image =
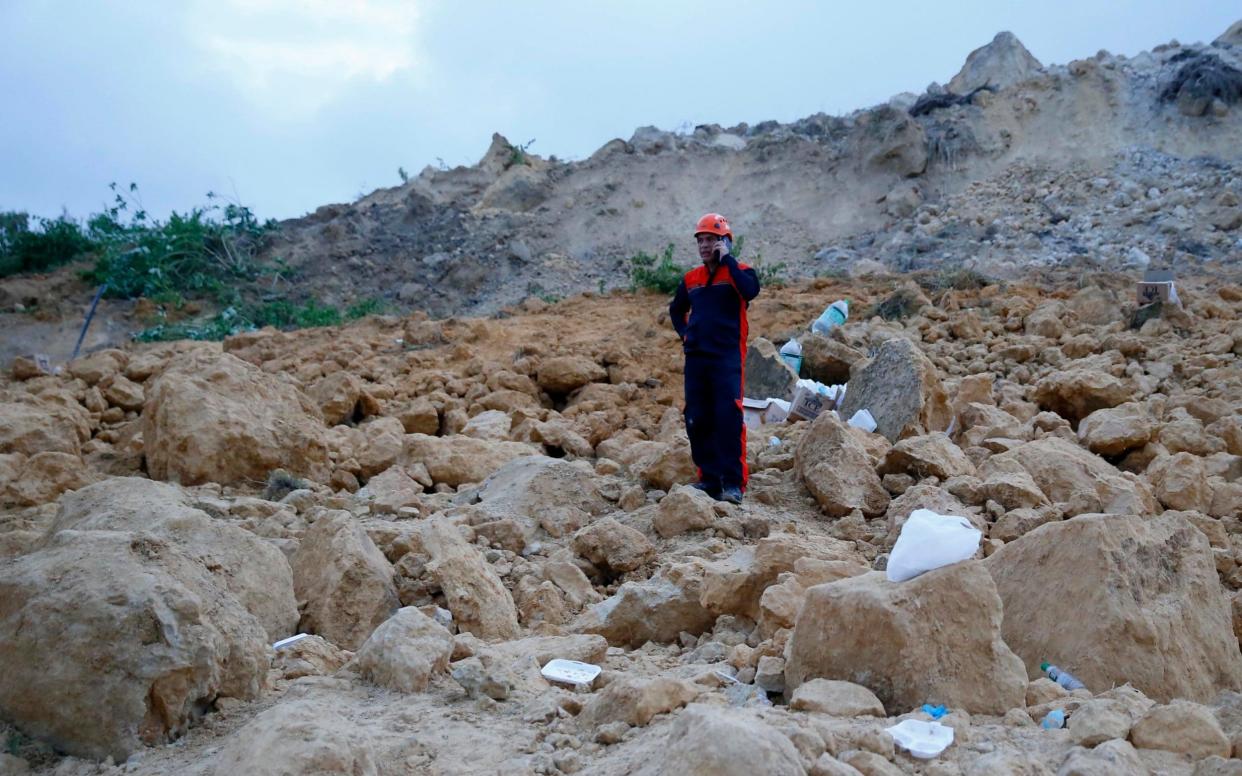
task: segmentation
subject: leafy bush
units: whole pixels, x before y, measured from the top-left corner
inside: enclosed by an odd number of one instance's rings
[[[203,340],[220,340],[238,333],[268,326],[284,329],[307,328],[339,325],[346,319],[353,320],[369,313],[358,314],[358,309],[371,309],[373,300],[364,301],[350,308],[344,316],[338,308],[312,299],[298,304],[286,299],[277,299],[257,305],[230,306],[209,318],[194,321],[172,322],[164,320],[134,335],[133,339],[142,342],[166,341],[180,339]]]
[[[69,262],[82,255],[95,250],[98,246],[77,222],[63,215],[55,219],[37,218],[38,225],[36,229],[31,229],[30,218],[27,213],[15,212],[0,213],[0,278],[21,272],[38,272],[50,270]]]
[[[113,206],[88,220],[89,235],[100,244],[99,258],[86,278],[108,286],[107,296],[121,298],[154,297],[162,295],[209,296],[219,299],[230,283],[255,280],[262,272],[254,257],[265,236],[275,225],[274,220],[260,224],[249,208],[233,203],[196,208],[185,214],[174,212],[163,222],[150,218],[137,200],[137,186],[131,183],[129,189],[133,201],[111,184],[114,195]]]
[[[347,308],[345,314],[345,319],[349,321],[357,320],[372,315],[377,315],[385,313],[388,308],[388,304],[381,299],[375,298],[366,298],[354,303]]]
[[[659,257],[641,251],[630,259],[630,270],[631,290],[644,289],[671,295],[677,288],[686,270],[672,259],[676,248],[671,242]]]

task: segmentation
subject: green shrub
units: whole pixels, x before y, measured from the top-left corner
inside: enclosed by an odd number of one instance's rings
[[[372,315],[377,315],[385,313],[388,309],[388,304],[381,299],[375,298],[366,298],[351,305],[347,308],[344,316],[346,320],[351,321],[357,320]]]
[[[307,328],[339,325],[346,319],[336,307],[323,304],[313,298],[299,305],[287,299],[277,299],[257,305],[230,306],[211,317],[194,321],[172,322],[162,321],[133,335],[134,340],[142,342],[166,341],[184,339],[217,341],[241,332],[250,331],[267,326],[283,329]]]
[[[77,222],[63,215],[55,219],[37,218],[37,228],[32,230],[28,214],[19,212],[2,212],[0,216],[0,277],[23,272],[41,272],[56,268],[96,249],[97,245]]]
[[[631,290],[644,289],[671,295],[677,288],[686,270],[672,259],[676,248],[671,242],[658,258],[645,252],[640,252],[629,259]]]

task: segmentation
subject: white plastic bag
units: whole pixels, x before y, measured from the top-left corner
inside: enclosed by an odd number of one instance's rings
[[[982,532],[972,527],[966,518],[958,516],[944,516],[927,509],[918,509],[911,513],[904,525],[891,553],[887,566],[887,580],[895,582],[905,581],[931,570],[971,558],[975,554],[982,537]]]
[[[922,759],[929,759],[935,757],[945,750],[954,741],[954,729],[938,722],[929,722],[913,719],[908,719],[886,729],[891,735],[896,745],[908,750],[912,756]]]

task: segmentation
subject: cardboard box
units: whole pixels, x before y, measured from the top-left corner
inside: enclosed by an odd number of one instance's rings
[[[813,420],[823,411],[833,409],[835,401],[826,396],[800,385],[795,391],[788,414],[789,419],[799,419]]]
[[[743,398],[743,403],[744,423],[748,429],[756,428],[765,422],[765,415],[771,403],[770,399],[765,399],[761,400],[757,399]]]
[[[770,424],[783,422],[787,420],[790,407],[789,402],[782,400],[772,400],[767,410],[764,415],[764,422]]]
[[[1168,271],[1147,271],[1143,280],[1138,282],[1136,292],[1137,304],[1142,306],[1158,302],[1180,305],[1175,286],[1173,273]]]

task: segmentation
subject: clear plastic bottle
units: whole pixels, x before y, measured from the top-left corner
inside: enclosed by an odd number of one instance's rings
[[[1063,709],[1054,709],[1047,714],[1041,722],[1041,727],[1045,729],[1059,729],[1064,727],[1065,723],[1065,714]]]
[[[1071,674],[1045,661],[1040,666],[1043,671],[1047,673],[1050,679],[1051,679],[1068,691],[1085,688],[1084,684]]]
[[[801,345],[797,340],[792,338],[780,348],[780,354],[782,358],[796,374],[800,374],[800,370],[803,358]]]
[[[848,318],[848,311],[849,299],[835,301],[825,309],[812,325],[812,331],[819,334],[826,334],[835,326],[842,325]]]

